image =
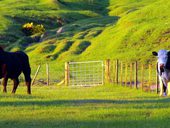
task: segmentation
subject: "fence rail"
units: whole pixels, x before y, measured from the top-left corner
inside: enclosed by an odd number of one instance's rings
[[[64,70],[63,66],[64,64],[61,65],[57,64],[46,63],[44,64],[36,64],[38,65],[32,64],[31,67],[31,73],[32,83],[33,87],[35,85],[52,85],[62,83],[60,82],[64,83],[63,78],[64,80]],[[23,74],[21,74],[19,78],[20,82],[20,85],[25,85],[24,79],[25,79]]]
[[[154,91],[158,92],[159,90],[158,81],[158,77],[156,69],[156,63],[148,64],[143,64],[139,62],[135,61],[136,62],[128,62],[117,60],[108,60],[110,59],[103,61],[98,61],[76,62],[66,62],[65,65],[65,70],[64,68],[64,64],[61,65],[57,64],[49,64],[35,65],[31,65],[32,69],[32,73],[31,75],[33,79],[32,84],[39,85],[48,85],[61,83],[62,84],[65,82],[66,85],[96,85],[106,83],[112,83],[124,86],[127,86],[132,88],[141,89],[145,91]],[[24,81],[24,76],[22,75],[21,74],[20,81]]]
[[[65,83],[66,85],[77,86],[87,86],[102,85],[104,80],[103,79],[103,72],[104,70],[103,65],[103,61],[87,61],[83,62],[66,62],[65,65]]]
[[[106,60],[105,63],[105,80],[106,82],[118,84],[124,86],[128,86],[132,88],[140,89],[140,88],[145,91],[156,91],[158,94],[159,88],[158,77],[156,69],[156,63],[149,64],[145,64],[145,65],[136,61],[131,63],[121,61],[117,60]]]

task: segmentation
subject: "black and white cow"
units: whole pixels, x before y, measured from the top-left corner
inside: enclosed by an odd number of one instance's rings
[[[168,85],[170,81],[170,51],[164,50],[159,50],[159,52],[152,52],[153,55],[158,57],[157,65],[157,69],[159,77],[160,89],[160,96],[163,96],[170,95],[170,84],[168,87]]]

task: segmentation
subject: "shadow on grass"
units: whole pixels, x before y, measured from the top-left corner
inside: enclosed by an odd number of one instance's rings
[[[4,93],[0,95],[0,99],[5,98],[19,99],[21,100],[28,99],[32,100],[33,99],[38,99],[43,97],[37,96],[28,95],[26,94],[27,95],[13,94],[6,94]]]
[[[46,100],[38,99],[40,100],[35,100],[34,97],[17,96],[15,97],[17,98],[28,99],[32,99],[28,101],[1,101],[0,103],[0,107],[11,106],[19,107],[26,106],[34,106],[32,105],[41,106],[74,106],[74,107],[78,106],[91,105],[95,106],[96,105],[130,105],[130,107],[133,106],[133,108],[137,109],[141,109],[144,108],[148,109],[153,108],[151,109],[162,108],[169,108],[170,106],[170,99],[165,99],[141,100],[112,100],[94,99],[76,100]],[[129,108],[129,106],[124,106],[125,108]],[[37,97],[35,97],[35,98],[39,98]],[[146,106],[143,106],[144,105]]]
[[[25,119],[19,120],[1,121],[0,127],[1,126],[6,127],[6,128],[10,127],[25,128],[62,128],[99,128],[139,128],[137,127],[144,128],[164,128],[170,125],[170,121],[169,123],[168,118],[167,119],[161,118],[164,120],[162,121],[161,121],[157,119],[151,119],[147,120],[143,119],[134,120],[136,119],[130,120],[131,119],[127,120],[123,119],[121,120],[115,119],[117,120],[109,120],[105,119],[101,120],[101,119],[96,120],[92,119],[86,120],[80,120],[68,119],[64,120],[60,119],[54,119],[49,118],[51,119],[41,119],[43,120],[37,119],[31,120]],[[57,115],[56,116],[57,118]]]

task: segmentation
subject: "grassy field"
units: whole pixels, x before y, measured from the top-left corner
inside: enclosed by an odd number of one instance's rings
[[[35,128],[78,128],[138,128],[136,127],[145,128],[164,128],[170,125],[169,119],[170,109],[170,98],[158,97],[158,95],[154,93],[146,93],[139,90],[131,89],[126,87],[122,87],[113,85],[103,85],[105,86],[91,87],[61,87],[51,86],[47,87],[37,86],[32,87],[32,96],[26,95],[26,87],[20,86],[17,91],[17,94],[13,95],[8,92],[8,94],[2,94],[1,92],[0,99],[0,127],[11,128]],[[11,90],[11,86],[7,89]]]
[[[32,69],[32,78],[38,65],[42,63],[42,67],[37,78],[46,79],[46,67],[45,63],[49,62],[50,68],[50,78],[55,79],[55,83],[64,79],[64,62],[69,61],[97,60],[114,59],[118,59],[126,61],[138,61],[146,63],[155,61],[151,54],[152,50],[165,49],[170,49],[170,9],[170,0],[91,0],[12,0],[0,0],[0,46],[3,46],[8,51],[24,50],[29,56]],[[170,99],[165,97],[160,97],[155,93],[147,93],[137,90],[113,85],[109,85],[94,87],[83,87],[45,86],[41,83],[32,87],[32,95],[26,95],[26,87],[20,86],[15,95],[10,94],[10,90],[7,94],[0,93],[0,127],[9,128],[86,128],[164,128],[170,125],[169,117],[170,111]],[[26,37],[21,30],[22,25],[28,22],[33,22],[36,24],[43,24],[46,29],[45,35],[40,42],[34,40],[35,35]],[[57,23],[58,16],[64,19],[63,32],[59,35],[55,35],[60,26]],[[153,77],[154,79],[156,74],[152,71]],[[12,86],[7,89],[11,90]]]

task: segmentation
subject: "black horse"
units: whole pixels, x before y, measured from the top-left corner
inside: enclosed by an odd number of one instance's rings
[[[24,73],[27,89],[27,93],[30,94],[31,94],[31,80],[30,73],[31,75],[31,70],[29,62],[29,58],[28,57],[25,53],[21,51],[15,52],[8,52],[4,51],[0,46],[0,79],[3,78],[2,85],[3,83],[3,92],[7,92],[7,87],[6,89],[7,83],[9,78],[13,80],[14,83],[12,93],[15,93],[17,88],[19,84],[19,78],[18,80],[19,75],[23,72]]]

